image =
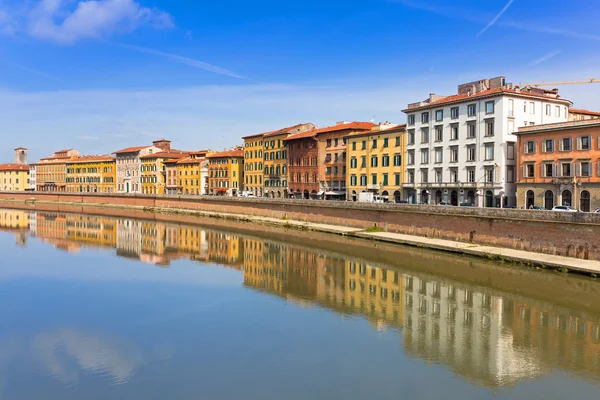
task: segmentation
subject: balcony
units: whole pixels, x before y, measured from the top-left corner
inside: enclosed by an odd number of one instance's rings
[[[367,190],[378,190],[382,187],[381,186],[380,184],[367,184],[366,187],[367,185]]]

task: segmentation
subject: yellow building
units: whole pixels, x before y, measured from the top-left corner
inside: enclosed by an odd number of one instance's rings
[[[277,131],[264,134],[264,179],[264,196],[274,198],[288,197],[288,177],[287,154],[287,145],[285,140],[290,134],[287,129],[283,132]]]
[[[117,237],[116,219],[107,217],[73,214],[67,214],[66,219],[66,239],[72,241],[83,243],[87,245],[102,247],[116,247]]]
[[[237,196],[243,185],[244,152],[242,148],[235,148],[237,149],[212,154],[208,156],[209,162],[209,194],[214,195],[218,195]]]
[[[166,150],[157,153],[145,155],[140,157],[141,164],[140,181],[141,179],[142,194],[166,194],[167,178],[167,173],[165,163],[167,161],[178,160],[188,156],[188,153],[177,150]]]
[[[71,149],[66,149],[55,152],[51,157],[42,158],[39,162],[31,164],[35,167],[36,173],[36,191],[66,192],[66,165],[69,160],[80,155],[78,151]]]
[[[167,189],[170,193],[177,194],[204,195],[208,194],[209,183],[208,178],[209,161],[206,157],[214,152],[208,151],[190,152],[189,155],[176,161],[175,176],[172,172],[170,176],[167,170]]]
[[[29,188],[29,173],[30,169],[28,165],[24,164],[0,164],[0,191],[9,191],[13,192],[20,191],[24,191]]]
[[[394,202],[399,202],[401,198],[403,177],[405,176],[404,154],[405,150],[405,125],[375,125],[371,131],[351,133],[348,137],[347,152],[347,175],[346,179],[347,185],[347,198],[357,202],[361,192],[371,192],[382,196]]]
[[[0,228],[4,228],[20,230],[25,230],[29,229],[30,225],[30,219],[28,211],[18,210],[9,210],[5,209],[0,211]]]
[[[91,155],[89,156],[80,156],[72,157],[66,161],[66,191],[77,193],[112,193],[116,192],[116,168],[115,157],[108,155]]]
[[[259,197],[263,197],[263,133],[244,137],[244,186],[243,190],[250,192]]]

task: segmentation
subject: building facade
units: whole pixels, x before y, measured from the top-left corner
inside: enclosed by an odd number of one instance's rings
[[[316,129],[288,136],[285,140],[287,145],[288,171],[288,183],[290,196],[299,199],[316,199],[320,188],[319,179],[319,161],[318,145]]]
[[[115,157],[108,155],[90,155],[88,156],[79,156],[70,158],[66,163],[66,191],[74,193],[114,193],[116,190],[116,170]]]
[[[115,152],[117,169],[117,193],[142,193],[141,176],[141,157],[148,155],[170,150],[170,141],[162,139],[153,142],[153,145],[149,146],[129,147]]]
[[[581,120],[520,128],[518,134],[518,206],[526,208],[540,206],[546,209],[551,209],[557,205],[566,205],[584,212],[590,212],[600,209],[600,120]]]
[[[600,112],[596,111],[587,110],[574,108],[573,107],[569,109],[569,121],[589,120],[594,119],[600,119]]]
[[[0,164],[0,191],[19,192],[29,189],[29,173],[30,169],[28,165],[24,164],[18,164],[11,163],[7,164]]]
[[[185,157],[189,154],[178,150],[168,150],[146,155],[140,157],[141,163],[140,179],[143,194],[166,194],[167,179],[165,162],[171,160],[178,160]]]
[[[175,180],[170,182],[176,184],[180,194],[199,195],[205,195],[209,194],[209,181],[208,177],[209,171],[209,161],[207,155],[214,154],[210,151],[200,151],[190,153],[188,157],[183,158],[177,161],[176,168],[176,173]]]
[[[244,186],[243,190],[251,193],[258,197],[263,197],[263,133],[254,135],[243,137],[244,143]]]
[[[215,153],[208,155],[209,163],[208,169],[209,177],[209,195],[232,196],[237,196],[242,187],[244,180],[243,174],[244,172],[244,151],[242,147],[232,150]]]
[[[347,168],[346,161],[347,157],[346,148],[346,142],[348,136],[357,132],[361,132],[370,131],[375,124],[368,122],[340,122],[333,126],[317,129],[316,135],[318,143],[319,187],[318,197],[326,199],[345,200],[346,196],[346,178]]]
[[[392,202],[400,202],[402,198],[402,184],[405,173],[403,158],[405,147],[405,141],[406,125],[379,125],[373,127],[370,131],[354,132],[348,136],[347,145],[347,199],[357,201],[361,192],[371,192],[382,196]]]
[[[42,159],[36,163],[31,164],[36,168],[36,191],[55,192],[66,192],[67,188],[66,181],[67,163],[71,158],[80,156],[80,154],[77,150],[71,149],[66,149],[55,152],[52,156]]]
[[[557,89],[547,90],[528,87],[520,88],[507,82],[503,76],[459,85],[457,94],[450,96],[437,96],[432,93],[427,100],[411,104],[404,111],[407,115],[406,152],[406,177],[404,185],[404,196],[410,203],[433,204],[444,202],[455,205],[465,203],[481,207],[500,207],[516,205],[516,132],[519,127],[567,121],[570,102],[559,97]]]

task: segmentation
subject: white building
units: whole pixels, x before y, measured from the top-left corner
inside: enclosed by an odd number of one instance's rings
[[[159,152],[170,150],[170,141],[162,139],[153,142],[152,146],[145,146],[131,147],[120,150],[113,153],[116,157],[117,175],[117,193],[142,193],[141,180],[141,161],[140,157]]]
[[[445,202],[457,205],[464,202],[483,207],[516,206],[516,180],[517,150],[514,146],[518,138],[513,133],[523,126],[568,121],[568,108],[572,103],[559,97],[557,89],[549,90],[528,87],[524,88],[507,84],[503,76],[459,85],[457,95],[439,97],[432,93],[427,100],[411,104],[403,112],[407,114],[406,162],[407,174],[403,187],[404,197],[411,203],[435,204]]]
[[[30,182],[29,189],[31,191],[35,191],[36,189],[36,166],[34,165],[30,165],[29,167],[30,171],[29,178],[29,184]]]

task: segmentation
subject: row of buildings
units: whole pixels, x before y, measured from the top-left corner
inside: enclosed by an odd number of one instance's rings
[[[359,200],[361,192],[372,192],[390,201],[417,204],[469,204],[481,207],[524,207],[566,205],[585,211],[592,211],[600,206],[600,113],[573,108],[571,101],[562,98],[556,89],[548,90],[529,86],[521,87],[506,82],[503,76],[459,85],[456,94],[445,96],[431,94],[423,101],[410,104],[403,111],[406,115],[406,124],[362,122],[339,122],[332,126],[320,128],[308,123],[243,137],[243,145],[224,152],[172,150],[168,140],[158,140],[147,146],[132,147],[116,151],[112,155],[82,156],[75,150],[63,150],[32,164],[28,170],[21,162],[0,166],[0,177],[12,168],[17,176],[13,184],[4,182],[3,190],[33,190],[44,191],[208,195],[229,195],[250,194],[259,197],[338,200]],[[20,160],[26,149],[15,149]]]
[[[292,245],[255,236],[245,236],[194,226],[99,216],[92,216],[52,212],[31,212],[20,210],[1,210],[0,215],[0,229],[16,233],[18,246],[26,246],[31,236],[61,250],[75,253],[86,247],[114,250],[117,256],[166,268],[172,261],[185,259],[197,262],[198,267],[208,264],[216,264],[239,271],[245,287],[309,307],[317,306],[344,315],[368,319],[374,329],[381,330],[388,329],[399,333],[400,345],[410,356],[439,364],[451,369],[464,378],[490,388],[499,388],[548,375],[556,368],[596,382],[600,376],[600,317],[592,311],[584,311],[560,304],[473,284],[473,265],[469,266],[469,279],[458,271],[464,271],[467,261],[432,255],[406,253],[397,269],[382,263],[303,245]],[[445,277],[433,275],[420,268],[441,262],[453,271]]]

